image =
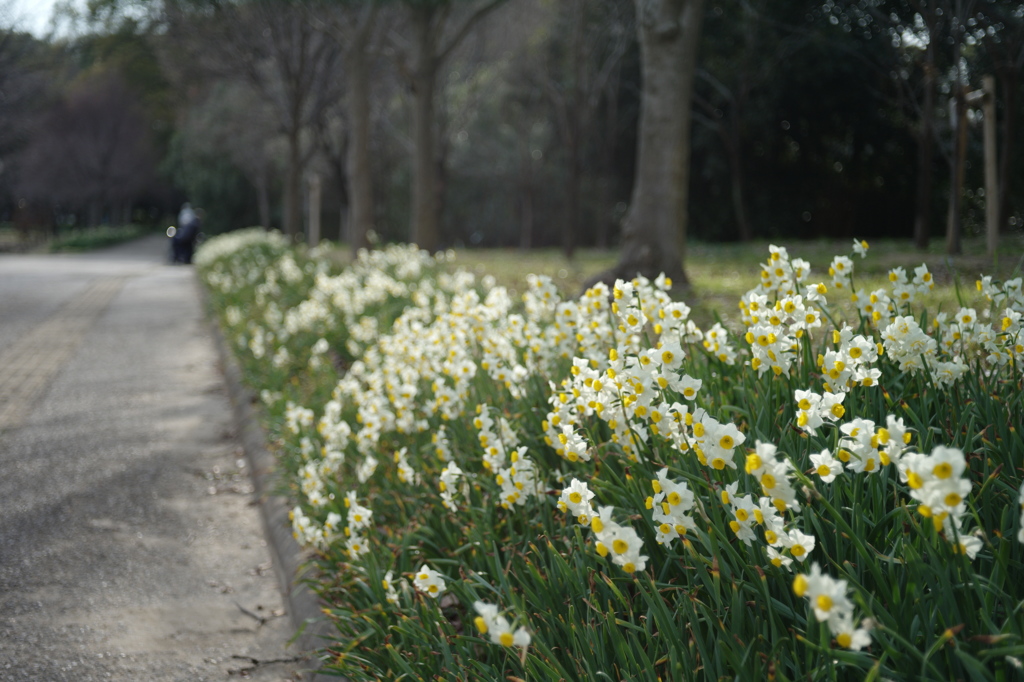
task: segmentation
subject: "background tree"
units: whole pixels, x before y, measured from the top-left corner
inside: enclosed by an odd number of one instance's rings
[[[407,10],[407,37],[393,31],[391,37],[397,47],[396,64],[413,97],[413,124],[414,156],[412,165],[411,240],[422,248],[432,251],[439,247],[439,202],[438,191],[436,109],[435,96],[438,74],[442,66],[478,22],[506,0],[482,0],[461,5],[450,0],[403,0]]]
[[[687,232],[690,149],[691,103],[701,25],[703,18],[703,0],[636,0],[638,31],[642,57],[643,81],[638,156],[632,201],[624,223],[619,261],[613,268],[601,275],[601,279],[632,278],[638,273],[652,277],[664,272],[677,286],[686,287],[688,282],[683,265]]]
[[[344,155],[344,167],[337,166],[337,172],[345,178],[345,195],[349,210],[347,235],[353,255],[360,249],[370,247],[368,236],[375,226],[373,171],[370,156],[371,122],[371,73],[381,48],[380,41],[383,34],[379,19],[382,7],[378,2],[345,2],[325,16],[326,28],[339,42],[345,81],[345,106],[347,117],[347,129],[335,132],[334,139],[340,131],[343,136],[343,146],[332,146],[329,137],[325,136],[328,126],[321,124],[321,140]]]
[[[553,37],[546,41],[543,66],[528,76],[536,89],[543,93],[549,102],[562,147],[565,161],[565,216],[562,229],[562,248],[567,258],[572,258],[581,230],[582,210],[581,206],[585,156],[588,149],[599,146],[593,143],[599,109],[605,104],[610,110],[616,103],[617,93],[609,87],[620,72],[622,59],[635,41],[636,31],[631,3],[618,0],[587,1],[572,0],[559,3],[549,29]]]
[[[975,37],[979,42],[984,58],[981,68],[990,71],[997,79],[997,100],[1001,102],[998,169],[999,183],[998,210],[998,222],[1002,231],[1010,230],[1012,185],[1021,177],[1015,170],[1020,168],[1015,151],[1018,121],[1018,92],[1021,74],[1024,69],[1024,6],[1019,3],[989,2],[981,3],[977,17]]]
[[[149,142],[149,127],[137,98],[128,88],[119,73],[108,71],[86,76],[76,82],[69,95],[49,112],[24,153],[18,190],[24,196],[49,203],[56,210],[63,206],[76,210],[86,210],[89,225],[97,225],[106,213],[123,219],[127,202],[148,189],[154,180],[155,162]]]
[[[337,71],[341,57],[336,44],[309,14],[320,9],[321,5],[270,0],[253,0],[243,3],[219,2],[195,4],[182,0],[168,4],[169,31],[175,43],[190,51],[209,72],[223,78],[243,78],[271,108],[287,143],[286,168],[284,182],[284,232],[294,239],[299,235],[302,224],[302,177],[315,147],[304,135],[339,95]]]

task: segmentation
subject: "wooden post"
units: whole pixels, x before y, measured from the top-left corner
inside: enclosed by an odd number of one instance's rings
[[[319,244],[321,237],[321,180],[318,173],[312,173],[309,179],[309,203],[308,244],[311,248]]]
[[[984,95],[982,100],[984,141],[985,173],[986,236],[987,254],[989,258],[994,260],[998,246],[999,228],[999,192],[998,188],[995,83],[995,76],[988,75],[983,78],[983,89]]]

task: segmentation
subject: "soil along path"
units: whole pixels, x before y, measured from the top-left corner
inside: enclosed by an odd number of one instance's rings
[[[307,680],[312,676],[296,672],[309,666],[286,644],[295,631],[278,587],[246,463],[236,434],[231,409],[191,267],[166,265],[166,238],[152,238],[92,254],[71,256],[0,256],[0,627],[0,680],[64,681]]]

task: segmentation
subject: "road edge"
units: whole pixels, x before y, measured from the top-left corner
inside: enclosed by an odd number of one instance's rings
[[[280,588],[297,634],[290,643],[309,664],[313,682],[324,682],[329,678],[316,672],[322,663],[315,655],[315,649],[326,645],[332,628],[324,616],[318,597],[303,579],[308,570],[307,561],[308,555],[300,546],[291,533],[289,499],[275,493],[277,478],[276,459],[267,446],[268,436],[259,419],[259,398],[244,383],[241,368],[233,354],[219,322],[213,312],[208,292],[196,274],[192,281],[198,291],[204,320],[213,338],[219,360],[219,366],[231,403],[237,437],[243,448],[253,484],[266,539]]]

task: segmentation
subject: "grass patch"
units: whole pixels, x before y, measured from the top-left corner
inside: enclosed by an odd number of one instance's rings
[[[57,237],[50,241],[47,249],[51,252],[83,252],[107,247],[140,238],[152,233],[154,229],[141,225],[132,224],[120,226],[102,226],[70,230],[62,233]]]

